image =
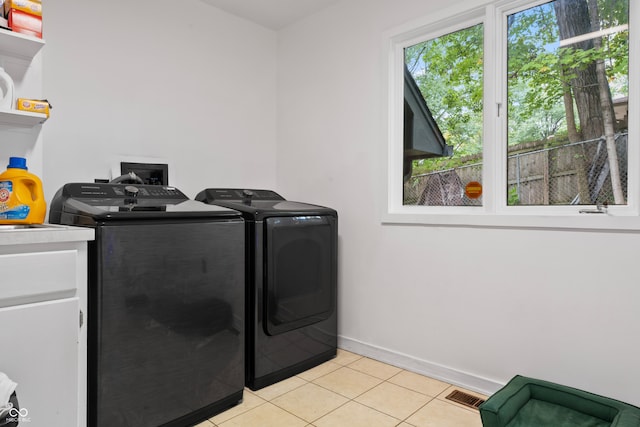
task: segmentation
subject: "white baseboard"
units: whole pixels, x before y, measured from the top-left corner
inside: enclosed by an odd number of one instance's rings
[[[489,396],[505,385],[495,381],[434,363],[373,345],[343,336],[338,336],[338,347],[345,350],[355,353],[413,372],[420,374],[454,385]]]

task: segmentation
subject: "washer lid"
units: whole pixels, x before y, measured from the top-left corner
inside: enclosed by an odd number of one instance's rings
[[[65,185],[57,192],[52,201],[50,212],[50,223],[60,223],[62,213],[74,216],[88,217],[99,220],[170,218],[219,217],[236,217],[240,216],[239,212],[223,207],[210,205],[189,199],[184,193],[174,187],[150,185],[111,184],[105,183],[71,183]]]
[[[267,217],[282,216],[297,216],[324,215],[337,216],[337,212],[333,209],[327,207],[300,202],[288,201],[278,194],[270,190],[226,189],[205,189],[196,195],[196,200],[202,201],[209,204],[221,206],[236,210],[242,212],[245,219],[259,219]]]

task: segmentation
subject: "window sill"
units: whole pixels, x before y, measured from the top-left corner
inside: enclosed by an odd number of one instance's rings
[[[404,206],[401,211],[383,213],[381,220],[382,225],[412,225],[458,227],[481,228],[541,229],[576,230],[593,231],[597,230],[622,232],[627,231],[635,232],[640,231],[640,217],[635,215],[615,215],[611,213],[603,214],[577,214],[547,215],[526,213],[519,214],[507,213],[477,213],[461,214],[459,210],[455,213],[448,214],[447,212],[435,213],[415,212],[422,209],[408,209]]]

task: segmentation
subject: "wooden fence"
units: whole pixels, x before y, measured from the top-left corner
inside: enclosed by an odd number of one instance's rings
[[[507,165],[508,185],[506,197],[510,205],[552,205],[613,203],[608,157],[604,138],[553,147],[543,147],[542,144],[511,147]],[[472,181],[482,182],[482,162],[457,168],[412,177],[404,186],[404,203],[437,206],[441,205],[456,206],[476,206],[482,204],[482,199],[469,199],[464,193],[465,184]],[[626,200],[627,176],[627,133],[616,134],[616,142],[622,185]]]

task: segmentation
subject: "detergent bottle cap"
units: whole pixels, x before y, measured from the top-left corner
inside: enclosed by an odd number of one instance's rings
[[[26,159],[21,157],[10,157],[9,160],[9,164],[6,168],[15,168],[27,170],[28,168],[27,169]]]

